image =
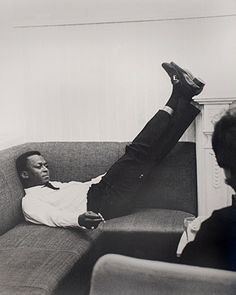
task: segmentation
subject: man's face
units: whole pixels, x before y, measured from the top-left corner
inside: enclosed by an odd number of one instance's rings
[[[25,176],[21,176],[27,180],[28,184],[30,187],[39,185],[43,185],[49,181],[49,172],[48,165],[45,159],[40,155],[32,155],[27,158],[27,169],[25,172]]]

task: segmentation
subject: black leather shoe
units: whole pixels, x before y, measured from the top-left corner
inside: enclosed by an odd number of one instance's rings
[[[171,79],[171,81],[173,85],[178,85],[176,84],[180,83],[182,92],[187,96],[192,97],[199,94],[202,90],[205,84],[201,79],[194,77],[190,71],[186,70],[184,70],[178,66],[178,65],[173,62],[169,63],[162,63],[162,66],[165,70]]]
[[[204,85],[205,87],[205,83],[202,79],[194,77],[192,73],[189,70],[183,69],[173,62],[170,63],[170,64],[176,71],[176,73],[180,81],[181,85],[185,88],[185,92],[190,95],[193,96],[200,94],[203,89]]]

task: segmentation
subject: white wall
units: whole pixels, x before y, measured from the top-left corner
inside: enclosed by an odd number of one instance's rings
[[[235,39],[236,11],[235,1],[224,1],[225,5],[209,5],[211,1],[184,1],[187,6],[173,5],[175,1],[146,1],[128,1],[129,5],[125,6],[125,1],[101,1],[103,8],[93,1],[68,1],[66,5],[61,1],[33,1],[17,1],[14,6],[4,5],[11,13],[7,25],[1,29],[0,65],[0,90],[2,107],[0,111],[1,137],[7,141],[76,140],[131,140],[147,121],[165,102],[171,90],[169,79],[161,67],[161,62],[173,60],[200,75],[208,83],[202,96],[206,97],[222,97],[236,96],[236,86],[234,74],[236,63],[236,43]],[[193,131],[189,131],[184,139],[193,139]],[[96,6],[92,12],[88,8],[88,3]],[[59,8],[60,12],[56,13],[52,8]],[[81,25],[85,23],[97,22],[97,24]],[[78,3],[82,6],[85,9],[78,9]],[[80,15],[76,19],[76,8]],[[108,24],[100,24],[107,21],[112,22]],[[119,21],[125,23],[113,23]]]
[[[12,31],[4,29],[0,23],[0,149],[16,144],[21,143],[24,137],[24,123],[25,121],[24,116],[23,101],[25,98],[23,92],[23,82],[21,74],[22,68],[21,62],[17,55],[16,50],[16,45],[15,41],[12,37]]]

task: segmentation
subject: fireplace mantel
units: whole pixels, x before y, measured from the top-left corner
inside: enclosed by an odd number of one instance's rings
[[[198,214],[208,216],[212,213],[213,210],[227,206],[231,204],[232,189],[224,183],[224,172],[218,165],[212,148],[211,141],[214,125],[228,108],[232,102],[236,100],[236,98],[231,97],[229,98],[196,98],[194,101],[200,105],[201,112],[196,120],[196,145],[197,167],[198,191]]]

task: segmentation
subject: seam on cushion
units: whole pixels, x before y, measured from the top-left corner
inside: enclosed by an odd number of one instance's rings
[[[13,287],[13,288],[17,287],[24,288],[33,289],[31,288],[36,289],[43,290],[47,292],[48,294],[50,291],[50,289],[49,289],[45,287],[46,288],[40,287],[38,287],[26,285],[16,285],[2,284],[2,283],[1,281],[0,286],[9,287]]]
[[[0,248],[0,251],[6,251],[20,249],[29,249],[42,251],[46,251],[55,252],[53,253],[60,252],[58,253],[62,252],[78,255],[78,253],[74,251],[62,250],[48,249],[42,248],[44,249],[40,248],[31,247],[27,246],[29,247],[12,247],[4,248]],[[88,252],[88,250],[85,251]]]
[[[30,247],[9,247],[11,248],[7,247],[9,248],[0,248],[0,251],[6,251],[20,249],[27,249],[38,250],[42,252],[45,251],[53,252],[54,253],[58,252],[59,253],[66,253],[73,254],[77,257],[79,254],[78,252],[74,251],[63,250],[47,249],[43,248],[45,249],[40,248]],[[85,255],[90,252],[88,251],[91,249],[86,249],[84,253],[82,254]]]

